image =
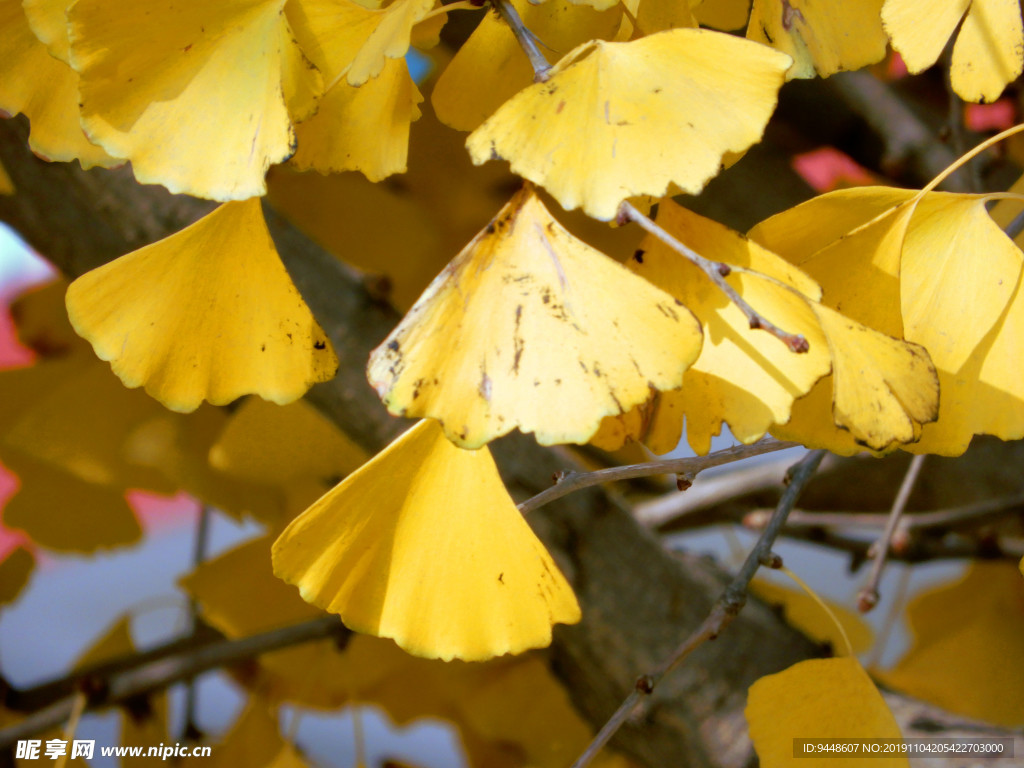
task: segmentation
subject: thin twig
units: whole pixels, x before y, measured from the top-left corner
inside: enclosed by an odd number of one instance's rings
[[[914,457],[904,477],[893,504],[885,530],[869,551],[869,557],[873,551],[874,557],[866,586],[859,591],[857,602],[861,612],[868,612],[877,604],[879,597],[878,586],[892,540],[909,497],[914,488],[927,454],[921,454]]]
[[[981,539],[952,534],[941,537],[914,537],[887,555],[889,560],[910,564],[952,559],[1002,559],[1017,562],[1024,558],[1024,539],[1005,536]],[[805,542],[851,555],[850,572],[858,570],[869,558],[868,551],[874,544],[852,536],[847,536],[818,528],[786,529],[782,534],[789,539]]]
[[[909,514],[905,514],[900,521],[897,532],[942,527],[950,527],[962,524],[976,524],[985,520],[1014,512],[1024,504],[1024,491],[1008,496],[980,501],[965,505]],[[882,513],[847,511],[818,512],[795,508],[789,516],[787,531],[796,528],[848,528],[879,529],[884,527],[890,518],[889,514]],[[756,530],[761,529],[769,520],[773,510],[766,508],[757,508],[745,514],[742,521],[744,526]]]
[[[199,567],[207,558],[212,511],[209,506],[203,504],[200,509],[196,524],[196,531],[191,561],[193,571]],[[184,713],[182,729],[182,736],[186,739],[196,739],[201,735],[195,720],[197,705],[198,692],[196,680],[192,679],[187,683],[184,705]],[[189,633],[194,634],[198,631],[200,624],[198,603],[194,598],[190,598],[188,603],[189,619]]]
[[[674,652],[652,672],[637,679],[634,688],[576,761],[571,768],[585,768],[628,719],[644,699],[652,693],[659,682],[682,663],[694,650],[707,641],[716,638],[738,614],[744,605],[750,582],[760,566],[779,567],[782,559],[772,553],[772,547],[797,499],[816,470],[826,452],[822,450],[815,450],[808,453],[787,472],[789,483],[777,508],[775,517],[764,530],[735,577],[715,603],[706,620],[676,648]]]
[[[676,474],[685,482],[691,482],[698,473],[709,468],[743,460],[751,457],[798,446],[797,443],[780,441],[770,436],[750,445],[739,445],[711,453],[705,456],[662,460],[609,468],[587,472],[567,472],[556,477],[556,484],[519,504],[518,509],[524,514],[580,489],[615,481],[665,474]]]
[[[112,672],[109,676],[88,678],[89,710],[115,705],[133,697],[160,690],[176,682],[191,678],[210,669],[231,665],[271,651],[315,640],[346,635],[350,632],[341,623],[337,616],[327,615],[302,623],[284,627],[237,640],[220,640],[185,651],[177,655],[152,660],[148,663],[128,670]],[[0,749],[7,748],[18,740],[26,738],[60,724],[71,715],[76,694],[60,699],[44,709],[34,712],[15,725],[0,730]]]
[[[701,270],[743,313],[752,329],[764,329],[783,342],[792,352],[803,353],[809,351],[809,344],[803,334],[792,334],[776,326],[752,308],[724,278],[734,269],[727,264],[710,260],[697,253],[674,237],[626,200],[621,203],[619,209],[619,221],[634,221],[646,231],[689,260]]]
[[[534,35],[525,25],[510,0],[491,0],[492,5],[512,32],[520,46],[528,58],[535,74],[534,78],[535,82],[545,82],[550,76],[550,65],[545,56],[540,50]]]
[[[793,460],[791,456],[780,456],[762,462],[736,467],[727,472],[710,477],[703,477],[684,493],[670,493],[632,505],[633,515],[642,525],[662,531],[676,530],[687,527],[687,519],[697,517],[699,513],[710,511],[719,506],[752,494],[778,489],[781,483],[780,479]],[[760,523],[756,528],[761,530],[774,513],[774,508],[763,508],[751,512]],[[823,461],[822,471],[839,459],[830,453]],[[793,516],[792,512],[789,519],[792,525]]]

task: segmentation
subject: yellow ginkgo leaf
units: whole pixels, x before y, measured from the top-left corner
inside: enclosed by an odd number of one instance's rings
[[[100,665],[108,661],[131,654],[136,650],[131,631],[131,620],[126,614],[116,620],[96,639],[89,645],[75,661],[74,669],[84,669]]]
[[[572,236],[555,221],[530,189],[523,189],[443,271],[387,339],[371,355],[368,378],[393,414],[438,418],[449,438],[464,448],[476,448],[518,427],[544,444],[588,441],[606,415],[620,413],[649,398],[651,391],[676,388],[700,349],[701,335],[697,321],[680,302]]]
[[[245,637],[314,618],[322,614],[318,609],[301,599],[292,588],[273,576],[270,560],[271,538],[265,536],[244,543],[213,559],[204,562],[179,581],[180,586],[198,603],[206,621],[230,638]],[[242,599],[242,593],[249,595],[251,599]]]
[[[907,610],[912,636],[912,646],[893,669],[876,673],[882,683],[948,710],[1009,728],[1017,728],[1024,724],[1024,689],[1019,683],[1024,670],[1024,581],[1014,564],[1002,562],[973,562],[962,579],[927,591],[912,600]]]
[[[8,552],[0,562],[0,607],[14,602],[28,583],[35,566],[35,558],[31,552],[21,545]]]
[[[268,767],[284,746],[284,741],[281,735],[276,708],[259,694],[250,696],[244,709],[232,725],[228,733],[222,737],[217,747],[212,750],[212,756],[195,761],[195,765],[204,764],[213,768],[238,768],[242,766]]]
[[[913,209],[910,205],[915,193],[909,190],[879,187],[861,187],[822,195],[768,219],[751,229],[750,238],[809,272],[822,286],[824,303],[849,317],[890,336],[903,337],[903,326],[900,311],[900,283],[901,255]]]
[[[323,72],[328,88],[343,76],[350,86],[358,87],[381,74],[388,59],[399,59],[405,56],[410,46],[413,27],[427,15],[433,7],[435,0],[397,0],[383,9],[370,8],[350,0],[298,0],[288,4],[287,15],[302,49]]]
[[[752,230],[750,236],[798,264],[823,285],[825,303],[843,314],[890,335],[925,346],[938,373],[942,392],[938,420],[923,427],[920,440],[907,450],[955,455],[963,453],[974,434],[989,433],[1008,439],[1024,436],[1024,386],[1018,374],[1020,353],[1014,341],[1024,322],[1024,305],[1019,286],[1024,256],[986,213],[987,196],[930,192],[922,196],[911,191],[864,188],[827,194],[764,221]],[[821,415],[821,396],[817,406],[785,428],[813,429],[817,435],[808,444],[823,445],[821,427],[811,427],[816,414]],[[847,442],[845,449],[829,444],[830,449],[847,453],[856,448]]]
[[[886,55],[887,39],[880,17],[883,0],[862,0],[852,3],[838,3],[819,0],[754,0],[750,13],[747,37],[774,47],[790,55],[794,62],[786,78],[813,78],[816,74],[826,77],[841,71],[856,70],[881,60]]]
[[[581,207],[590,215],[603,220],[613,219],[622,200],[638,195],[663,196],[671,183],[694,195],[718,172],[725,152],[741,152],[760,139],[792,59],[765,46],[711,30],[674,29],[626,43],[590,42],[569,53],[552,69],[550,79],[519,92],[470,135],[467,146],[476,165],[497,158],[509,159],[513,172],[544,186],[566,210]],[[739,81],[728,73],[744,71]]]
[[[802,590],[791,589],[757,577],[750,585],[750,592],[766,603],[783,608],[786,621],[817,642],[830,644],[833,649],[845,649],[847,638],[854,654],[859,654],[869,649],[873,641],[872,629],[859,614],[840,604],[825,601],[842,628],[845,638],[828,615],[821,608],[815,600]]]
[[[34,153],[49,160],[62,161],[79,160],[83,168],[98,166],[111,167],[123,162],[87,140],[82,130],[79,118],[78,75],[66,64],[50,55],[46,47],[33,35],[20,0],[0,0],[0,110],[12,115],[24,112],[31,124],[29,144]]]
[[[250,514],[272,525],[280,525],[288,510],[284,493],[280,487],[242,479],[212,467],[208,459],[211,448],[227,426],[229,415],[225,410],[205,404],[191,414],[182,414],[165,411],[137,427],[126,441],[126,453],[134,463],[159,469],[181,489],[202,502],[239,518]]]
[[[142,392],[127,390],[105,365],[91,355],[82,361],[69,376],[38,396],[33,403],[21,409],[19,416],[6,430],[4,442],[21,452],[60,467],[87,482],[119,488],[143,488],[162,493],[172,493],[177,489],[160,470],[132,462],[125,445],[131,432],[146,420],[158,414],[163,408]]]
[[[837,768],[850,765],[851,759],[848,753],[816,753],[811,760],[794,756],[794,739],[840,740],[845,739],[902,739],[899,727],[873,682],[854,657],[839,658],[810,660],[799,663],[782,672],[761,678],[750,687],[745,715],[760,763],[765,768],[794,767],[809,764],[822,768]],[[873,756],[870,764],[879,768],[910,768],[907,757]]]
[[[939,383],[935,368],[924,347],[892,338],[848,318],[824,305],[815,304],[814,311],[827,339],[832,359],[832,414],[835,425],[849,432],[857,443],[876,451],[884,451],[918,440],[922,426],[937,419],[939,404]]]
[[[220,405],[252,392],[281,405],[301,397],[312,384],[332,378],[338,363],[327,339],[291,281],[273,245],[257,199],[224,204],[188,228],[83,275],[70,285],[67,296],[68,315],[76,331],[91,342],[98,356],[108,362],[127,387],[145,386],[147,392],[172,410],[187,412],[196,409],[203,400]]]
[[[572,706],[566,691],[554,677],[546,664],[537,657],[526,657],[520,663],[496,670],[458,702],[464,719],[478,735],[493,741],[517,744],[525,754],[524,764],[538,768],[561,768],[570,764],[588,745],[592,736],[592,730]]]
[[[487,14],[454,56],[437,81],[431,95],[431,101],[441,122],[458,130],[472,131],[507,100],[534,81],[534,73],[527,58],[507,24],[497,15]],[[524,0],[516,0],[513,4],[528,29],[554,51],[570,51],[588,40],[613,38],[621,23],[622,9],[618,5],[606,11],[597,11],[589,5],[576,4],[568,0],[549,0],[538,5]]]
[[[205,621],[230,638],[242,638],[323,616],[319,609],[302,600],[297,591],[273,575],[270,555],[272,537],[262,537],[245,543],[200,565],[178,583],[198,605]],[[270,698],[293,701],[323,708],[336,708],[391,671],[391,665],[378,663],[358,664],[347,651],[343,654],[334,640],[326,639],[262,655],[259,659],[260,674],[249,686]]]
[[[303,477],[327,480],[333,485],[364,463],[369,458],[365,452],[330,421],[303,399],[282,407],[251,396],[232,414],[229,422],[210,451],[210,462],[213,467],[240,478],[259,483],[285,485]]]
[[[550,644],[552,624],[578,622],[581,612],[571,589],[506,492],[488,450],[464,451],[452,445],[434,421],[426,420],[416,425],[292,522],[272,547],[275,574],[298,587],[305,599],[340,616],[354,630],[390,638],[411,654],[447,659],[480,660]]]
[[[410,75],[405,59],[387,59],[382,74],[357,88],[340,81],[324,95],[314,116],[296,127],[298,149],[290,162],[298,170],[314,170],[324,173],[359,170],[371,181],[379,181],[392,174],[406,172],[410,124],[421,116],[417,105],[423,100]]]
[[[98,549],[134,544],[142,536],[139,524],[121,491],[87,482],[49,463],[11,452],[4,454],[4,464],[19,477],[20,485],[18,492],[8,500],[3,510],[3,522],[7,527],[23,530],[34,542],[53,550],[90,553]]]
[[[735,268],[727,280],[747,302],[769,320],[789,332],[802,334],[809,341],[809,353],[796,355],[785,344],[762,331],[751,329],[747,317],[700,269],[655,238],[647,237],[631,263],[632,269],[691,308],[702,323],[705,341],[699,357],[685,374],[680,390],[661,393],[646,429],[650,431],[644,441],[656,452],[671,450],[679,440],[685,413],[689,445],[699,454],[706,453],[724,421],[739,440],[748,444],[762,437],[774,423],[787,421],[794,400],[809,391],[815,382],[830,371],[830,352],[808,300],[820,296],[818,285],[798,269],[739,234],[668,201],[661,202],[657,220],[662,227],[700,254],[713,254],[715,259]]]
[[[950,73],[953,89],[965,100],[975,102],[992,102],[998,98],[1006,86],[1020,75],[1024,64],[1024,29],[1018,0],[949,0],[940,4],[923,0],[886,0],[882,9],[882,19],[894,49],[900,53],[910,72],[917,73],[934,64],[959,24],[959,34],[953,48]]]
[[[283,0],[229,0],[213,3],[202,0],[183,0],[173,3],[118,3],[107,0],[78,0],[69,10],[72,67],[81,74],[82,124],[90,138],[113,155],[130,158],[136,178],[143,183],[161,183],[170,190],[218,200],[242,200],[265,193],[264,175],[269,165],[288,159],[294,150],[294,139],[282,85],[286,66],[296,55],[282,48],[294,44],[284,32]]]

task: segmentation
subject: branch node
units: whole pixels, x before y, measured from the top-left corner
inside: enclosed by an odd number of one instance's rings
[[[726,277],[730,275],[732,271],[731,267],[727,263],[718,262],[717,265],[717,271],[722,277]]]
[[[676,478],[676,486],[678,491],[684,491],[692,487],[694,479],[693,473],[688,472],[678,474]]]
[[[767,552],[759,558],[760,564],[765,567],[777,570],[782,568],[784,564],[781,556],[773,552]]]
[[[857,598],[857,604],[858,610],[862,613],[870,612],[877,604],[879,600],[879,593],[873,589],[864,589],[859,592]]]
[[[786,344],[791,351],[799,354],[809,352],[809,343],[805,337],[801,334],[797,334],[795,335],[791,335],[786,338]]]
[[[648,695],[653,692],[655,685],[655,681],[653,677],[647,673],[637,678],[635,684],[635,688],[637,692]]]

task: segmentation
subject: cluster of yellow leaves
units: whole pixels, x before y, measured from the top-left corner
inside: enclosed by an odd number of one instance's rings
[[[569,2],[515,3],[530,30],[563,56],[537,78],[506,23],[488,16],[450,61],[431,93],[440,121],[469,133],[464,146],[476,166],[501,158],[526,183],[414,301],[437,256],[425,243],[415,270],[395,259],[378,271],[395,277],[394,301],[411,310],[371,357],[367,376],[393,414],[426,418],[285,527],[273,550],[276,573],[359,630],[386,636],[420,656],[481,659],[548,643],[552,624],[580,619],[572,589],[522,519],[499,479],[486,444],[518,427],[544,444],[645,440],[656,452],[674,448],[686,418],[689,443],[703,453],[724,423],[745,443],[769,431],[836,450],[961,452],[973,434],[1024,435],[1024,393],[1015,374],[1021,256],[983,210],[987,198],[876,190],[822,197],[759,225],[749,240],[674,206],[665,195],[700,192],[710,178],[760,139],[784,80],[860,67],[882,58],[888,38],[916,69],[936,58],[908,19],[923,12],[918,1],[883,0],[829,7],[807,0],[755,0],[748,12],[743,2]],[[273,486],[280,504],[259,512],[278,527],[304,499],[364,460],[361,450],[293,406],[302,434],[318,434],[319,456],[306,466],[279,450],[263,455],[244,446],[254,428],[282,438],[289,428],[262,406],[247,405],[230,420],[211,408],[250,393],[284,406],[334,374],[338,361],[275,251],[259,205],[272,164],[282,208],[303,221],[302,172],[360,171],[371,182],[405,171],[422,97],[404,59],[412,46],[432,46],[446,17],[433,0],[355,3],[351,0],[150,0],[125,7],[102,0],[0,0],[0,109],[29,115],[35,152],[92,166],[130,161],[136,179],[223,203],[194,225],[77,279],[66,292],[70,323],[128,387],[141,387],[171,410],[196,416],[177,419],[143,400],[117,414],[106,443],[88,452],[48,436],[75,396],[56,385],[36,409],[9,411],[13,467],[25,478],[58,471],[80,494],[104,502],[136,479],[148,488],[167,480],[225,500],[252,486]],[[563,207],[609,222],[629,199],[662,200],[657,220],[669,234],[717,262],[732,290],[772,322],[809,340],[810,352],[799,357],[762,332],[693,263],[650,235],[627,269],[569,232],[544,207],[541,188]],[[1010,3],[978,0],[929,15],[929,46],[963,20],[953,56],[954,86],[970,97],[992,99],[1020,70],[1020,23],[1004,23]],[[416,211],[411,199],[379,190],[368,205]],[[746,39],[705,27],[739,28],[746,20]],[[203,448],[203,462],[191,462],[182,446]],[[22,525],[16,496],[5,516]],[[447,236],[420,221],[433,243]],[[127,523],[115,542],[138,535]],[[971,260],[984,247],[985,270]]]

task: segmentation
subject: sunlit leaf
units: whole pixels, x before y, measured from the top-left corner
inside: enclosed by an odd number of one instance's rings
[[[894,49],[899,52],[911,73],[917,73],[934,64],[959,24],[959,33],[953,48],[950,72],[953,88],[964,100],[990,102],[998,98],[1006,86],[1020,75],[1024,61],[1024,29],[1018,0],[949,0],[940,4],[922,0],[885,0],[882,18]]]
[[[651,390],[679,387],[683,372],[699,353],[701,338],[697,321],[679,302],[567,233],[528,189],[520,192],[435,280],[398,327],[371,355],[369,378],[393,414],[439,418],[449,438],[465,448],[476,448],[515,428],[534,433],[541,444],[587,442],[606,415],[620,413],[649,397]]]
[[[887,38],[881,22],[880,14],[884,0],[860,0],[850,3],[815,0],[754,0],[750,14],[747,37],[774,47],[790,55],[794,62],[787,74],[787,78],[813,78],[816,74],[826,77],[841,71],[856,70],[881,60],[886,52]]]
[[[508,159],[514,172],[545,187],[566,210],[581,207],[590,215],[606,221],[614,218],[621,200],[636,195],[663,196],[671,183],[695,195],[718,170],[725,152],[741,152],[759,139],[776,103],[776,95],[791,59],[767,47],[710,30],[675,29],[627,43],[591,42],[567,54],[553,69],[550,80],[528,87],[509,100],[468,138],[467,145],[475,164],[498,158]],[[742,70],[744,78],[732,76]]]
[[[470,37],[460,48],[439,78],[431,94],[431,100],[439,119],[445,124],[462,131],[474,130],[507,100],[534,82],[534,74],[528,59],[506,23],[494,14],[486,14]],[[513,4],[528,29],[554,51],[567,52],[590,40],[612,38],[618,30],[622,17],[621,5],[599,12],[589,5],[573,3],[569,0],[549,0],[539,5],[523,0],[516,0]]]
[[[782,672],[761,678],[750,687],[745,713],[759,761],[764,768],[795,767],[811,763],[822,768],[849,766],[852,758],[847,754],[823,753],[815,754],[812,760],[794,756],[794,739],[902,739],[899,727],[874,684],[855,657],[808,660],[795,665]],[[880,768],[909,768],[907,757],[873,756],[871,764]]]
[[[230,0],[214,3],[198,0],[151,3],[117,3],[106,0],[78,0],[69,10],[72,67],[81,74],[82,123],[89,137],[113,155],[130,158],[136,178],[143,183],[160,183],[172,191],[221,200],[242,200],[265,193],[264,175],[270,164],[286,160],[292,153],[294,141],[282,85],[285,65],[297,55],[282,48],[294,44],[285,32],[284,0]]]
[[[920,440],[907,450],[955,455],[963,453],[974,434],[988,433],[1007,439],[1024,436],[1024,387],[1017,373],[1021,362],[1018,339],[1024,314],[1019,284],[1024,256],[986,213],[988,197],[931,192],[918,199],[912,191],[865,188],[826,194],[763,222],[751,231],[751,236],[802,267],[823,285],[825,303],[854,319],[927,348],[938,374],[942,393],[938,421],[923,427]],[[856,447],[817,442],[824,436],[813,422],[820,417],[821,408],[807,410],[806,417],[788,426],[819,431],[811,443],[848,453]]]
[[[708,255],[735,268],[728,280],[741,296],[772,322],[792,333],[802,333],[809,342],[809,353],[797,355],[763,331],[752,330],[745,315],[695,265],[653,237],[647,237],[631,263],[632,269],[691,308],[702,323],[705,341],[698,359],[684,375],[681,389],[659,394],[645,441],[656,453],[671,450],[679,440],[685,413],[688,440],[695,451],[704,455],[724,422],[738,439],[746,443],[760,439],[774,423],[787,421],[793,400],[810,390],[811,386],[829,371],[831,362],[827,343],[805,295],[814,298],[820,294],[815,282],[780,258],[725,227],[667,201],[659,205],[658,224],[699,253]]]
[[[357,631],[392,638],[409,653],[431,657],[479,660],[549,644],[553,623],[575,623],[581,616],[572,591],[507,494],[488,450],[464,451],[452,445],[433,421],[425,420],[410,430],[294,520],[273,546],[274,573],[297,586],[305,599],[340,615],[345,623]]]
[[[249,392],[281,404],[300,398],[312,384],[332,378],[338,363],[328,341],[286,273],[264,223],[258,199],[225,204],[186,229],[85,274],[70,285],[67,296],[68,315],[77,332],[91,342],[98,356],[108,362],[127,387],[144,386],[149,394],[173,410],[189,412],[204,400],[223,405]]]
[[[1020,727],[1024,722],[1024,689],[1019,684],[1024,667],[1024,581],[1014,564],[998,562],[973,562],[962,579],[926,591],[913,599],[907,609],[912,638],[911,648],[893,669],[876,673],[883,683],[947,710],[1010,728]]]
[[[8,552],[0,562],[0,607],[15,601],[28,583],[35,568],[35,558],[31,552],[22,546],[18,546]]]
[[[22,113],[28,117],[31,125],[29,145],[37,155],[51,160],[66,161],[78,159],[84,168],[96,166],[110,167],[123,162],[87,140],[82,131],[79,119],[78,75],[66,64],[50,55],[46,47],[33,35],[19,0],[0,0],[0,110],[12,115]]]
[[[392,174],[405,172],[410,126],[420,115],[417,105],[422,99],[403,59],[388,59],[380,75],[359,87],[340,82],[324,95],[316,115],[296,127],[298,149],[290,162],[298,170],[314,170],[324,173],[358,169],[371,181],[378,181]]]

